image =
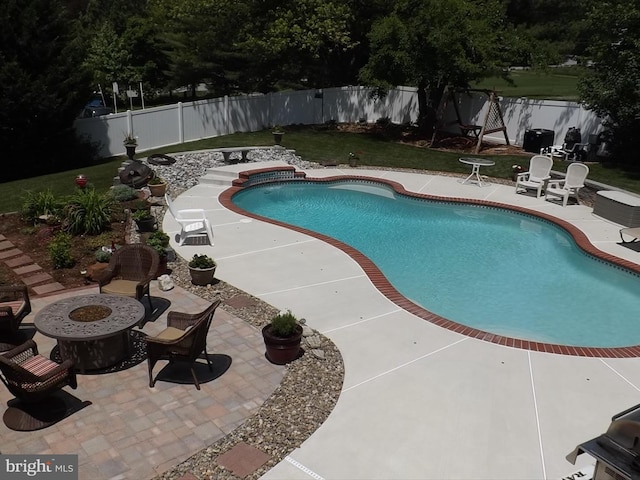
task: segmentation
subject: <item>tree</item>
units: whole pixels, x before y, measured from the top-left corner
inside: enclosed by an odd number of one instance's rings
[[[130,81],[132,74],[130,67],[131,59],[132,55],[123,37],[118,35],[110,23],[104,22],[98,28],[90,42],[86,57],[84,64],[93,73],[93,80],[95,84],[108,85],[115,81]]]
[[[578,85],[581,101],[605,120],[605,124],[613,135],[612,146],[615,159],[636,167],[640,166],[637,161],[640,144],[640,73],[640,8],[635,0],[610,0],[603,2],[595,3],[588,15],[587,26],[590,37],[586,58],[591,65],[584,77],[580,80]]]
[[[521,64],[535,66],[537,58],[542,57],[543,60],[549,60],[553,63],[562,63],[567,57],[582,53],[585,45],[580,35],[582,31],[582,23],[588,9],[587,4],[592,0],[583,0],[576,2],[576,0],[508,0],[506,13],[508,20],[534,40],[531,50],[533,57],[522,59]]]
[[[242,47],[252,53],[252,61],[249,67],[250,75],[255,81],[255,88],[260,91],[265,91],[282,88],[305,88],[324,87],[339,84],[345,79],[355,80],[352,50],[358,44],[352,39],[351,30],[359,21],[366,26],[370,21],[368,16],[358,17],[352,3],[358,3],[345,0],[289,0],[279,1],[253,2],[251,21],[245,30],[246,40],[241,43]]]
[[[394,4],[392,12],[374,23],[369,36],[371,53],[369,60],[360,73],[362,83],[373,86],[382,94],[391,87],[399,85],[412,85],[418,87],[419,126],[428,130],[434,127],[436,110],[446,86],[468,88],[471,82],[492,75],[507,75],[509,62],[523,46],[523,41],[507,23],[502,0],[400,0]]]
[[[179,2],[171,0],[149,0],[150,12],[153,24],[162,25],[162,31],[158,33],[159,47],[167,59],[164,70],[170,88],[189,86],[194,99],[198,83],[206,82],[213,93],[220,95],[231,93],[237,89],[238,80],[242,78],[241,71],[246,70],[246,64],[250,62],[250,58],[238,45],[238,39],[246,22],[250,21],[249,2],[245,0],[186,0]]]
[[[88,0],[86,7],[80,17],[80,22],[83,28],[80,39],[87,47],[87,53],[84,64],[91,72],[93,85],[99,84],[110,86],[115,80],[123,85],[137,84],[140,80],[152,88],[160,88],[166,86],[166,77],[162,74],[166,67],[166,57],[159,47],[158,38],[162,22],[157,22],[149,15],[148,0]]]
[[[6,0],[0,10],[0,142],[3,146],[4,156],[12,162],[11,167],[5,169],[4,179],[11,175],[16,179],[25,174],[33,174],[39,170],[48,171],[68,165],[73,158],[74,146],[78,146],[73,129],[74,120],[89,95],[87,78],[81,66],[83,53],[74,40],[75,23],[58,0]]]

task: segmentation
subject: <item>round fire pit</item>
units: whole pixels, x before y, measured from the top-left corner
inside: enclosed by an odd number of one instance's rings
[[[90,306],[85,306],[72,310],[69,314],[69,319],[80,322],[91,322],[101,320],[108,317],[112,312],[111,308],[106,306],[98,305],[88,305]]]
[[[145,317],[145,307],[136,299],[118,295],[91,294],[61,299],[44,307],[34,318],[34,325],[39,332],[57,340],[61,358],[73,360],[76,368],[81,372],[109,367],[124,360],[131,353],[129,331]]]

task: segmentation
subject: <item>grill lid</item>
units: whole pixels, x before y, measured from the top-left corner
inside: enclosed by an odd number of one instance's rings
[[[574,465],[578,455],[584,452],[588,453],[599,461],[605,463],[625,477],[631,479],[640,479],[640,405],[636,405],[612,417],[612,421],[606,433],[577,446],[566,458],[570,462]]]

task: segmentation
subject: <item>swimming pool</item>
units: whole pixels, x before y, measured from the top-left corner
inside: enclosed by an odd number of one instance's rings
[[[239,192],[231,199],[235,205],[249,212],[327,235],[354,247],[374,262],[399,292],[427,310],[461,324],[500,335],[540,342],[593,347],[619,347],[640,344],[640,325],[635,320],[640,298],[640,276],[583,253],[567,232],[552,223],[527,215],[502,209],[455,203],[429,201],[397,194],[385,184],[349,180],[317,184],[310,182],[286,182],[252,187]]]

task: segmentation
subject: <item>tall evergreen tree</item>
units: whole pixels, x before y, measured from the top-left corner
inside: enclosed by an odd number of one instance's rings
[[[77,144],[72,126],[73,122],[89,94],[87,78],[82,69],[83,50],[74,42],[74,22],[59,0],[6,0],[0,10],[0,142],[3,146],[4,157],[12,162],[11,168],[5,170],[4,180],[9,175],[16,178],[27,173],[32,175],[38,170],[49,171],[63,167],[73,159],[74,151],[73,146]]]

